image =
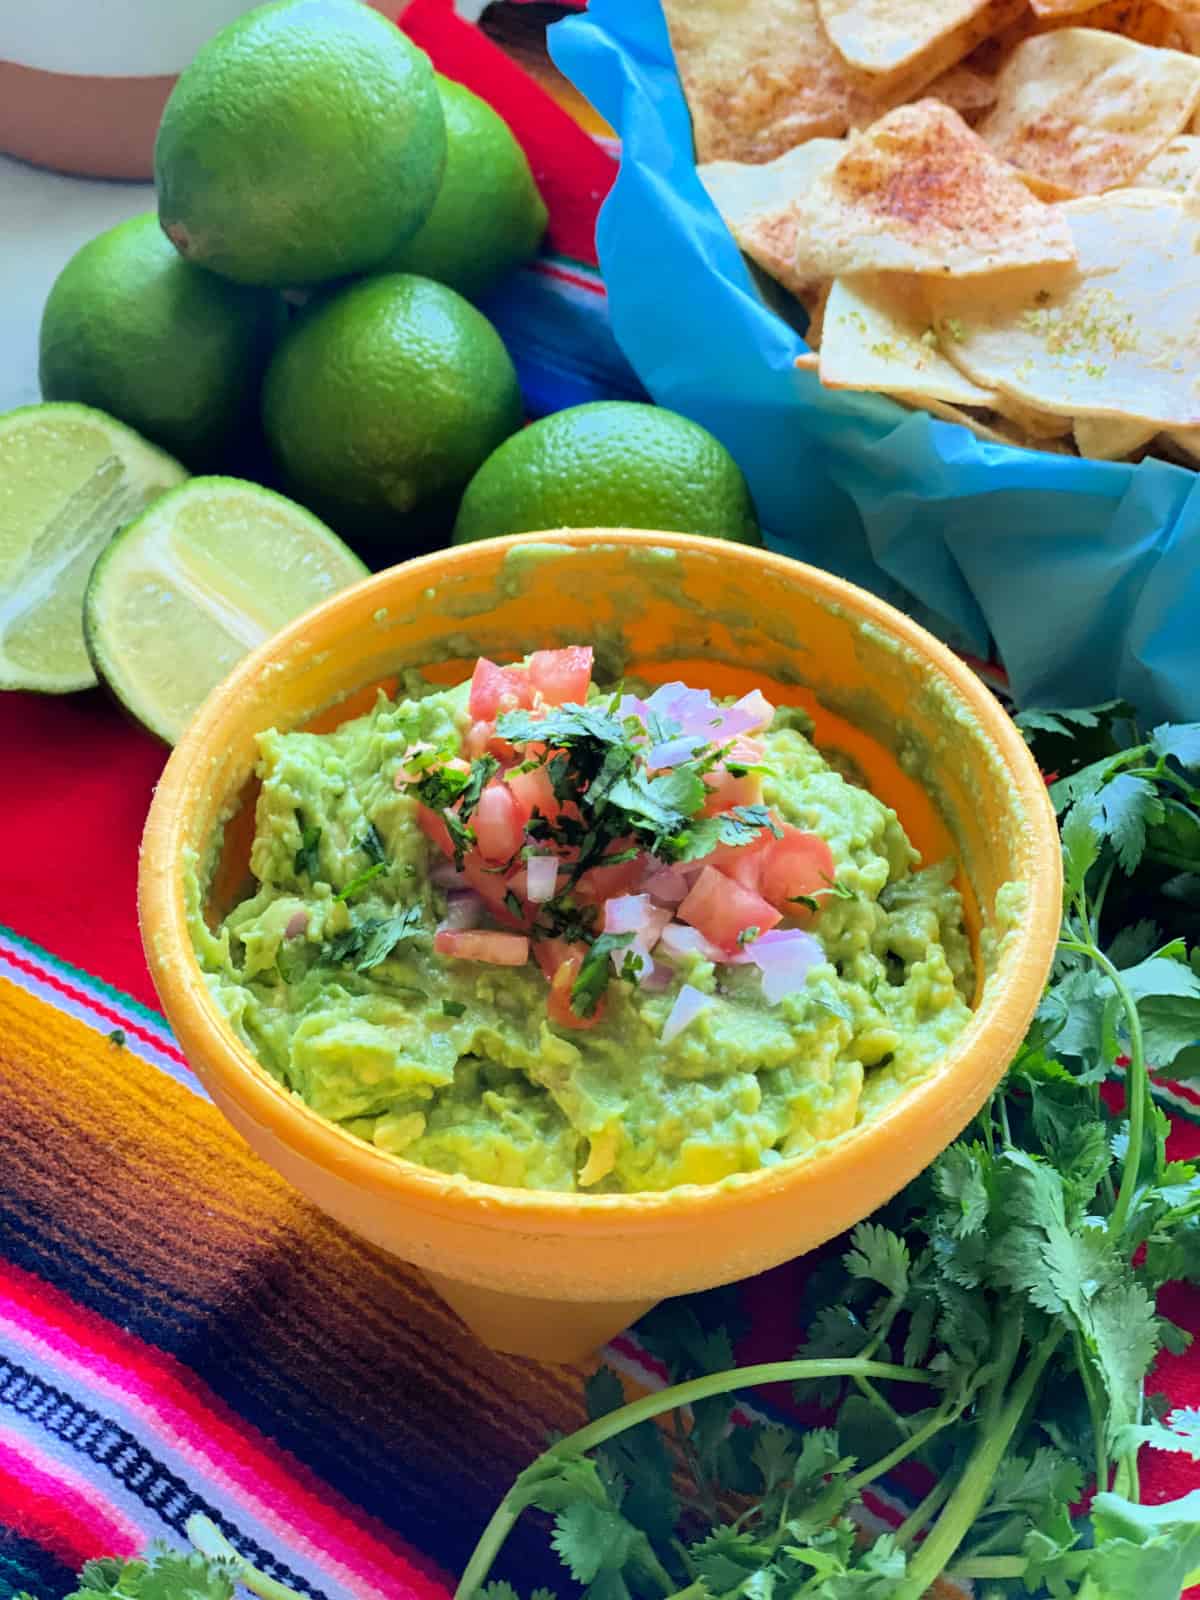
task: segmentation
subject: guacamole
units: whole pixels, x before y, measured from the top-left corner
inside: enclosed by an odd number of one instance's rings
[[[951,861],[922,866],[896,815],[812,742],[808,715],[752,694],[732,703],[681,684],[600,691],[591,682],[590,650],[537,652],[513,668],[480,661],[471,680],[446,690],[409,674],[399,695],[329,734],[264,732],[251,869],[257,888],[212,931],[196,916],[195,947],[218,1004],[265,1068],[315,1111],[382,1150],[442,1171],[501,1185],[607,1194],[711,1182],[803,1156],[847,1131],[930,1070],[968,1020],[975,978]]]

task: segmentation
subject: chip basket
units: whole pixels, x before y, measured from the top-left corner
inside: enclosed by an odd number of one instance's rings
[[[600,215],[596,238],[615,336],[652,398],[705,424],[728,446],[746,472],[771,547],[855,581],[908,610],[964,653],[1001,659],[1018,704],[1066,707],[1124,697],[1147,719],[1200,720],[1200,492],[1195,471],[1165,461],[1101,462],[995,443],[880,396],[823,389],[816,374],[794,364],[805,351],[803,316],[746,262],[695,173],[691,126],[659,0],[592,0],[588,11],[549,30],[551,57],[618,133],[623,148],[619,178]]]

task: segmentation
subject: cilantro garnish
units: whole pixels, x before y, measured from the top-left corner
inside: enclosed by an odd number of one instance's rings
[[[295,854],[293,866],[296,876],[307,874],[310,879],[315,879],[319,869],[319,845],[323,830],[319,826],[301,824],[301,844]]]
[[[106,1039],[118,1049],[125,1047],[127,1036],[123,1029],[116,1027],[107,1033]]]
[[[467,1009],[465,1004],[461,1002],[450,1000],[444,1000],[442,1004],[442,1011],[445,1016],[453,1018],[457,1018],[463,1016]]]
[[[359,847],[367,857],[372,864],[382,864],[387,862],[387,856],[385,844],[375,824],[370,821],[362,838],[359,842]]]
[[[587,1018],[594,1014],[607,986],[611,969],[611,953],[632,943],[634,935],[630,933],[601,934],[593,942],[583,960],[579,971],[572,986],[570,1004],[576,1015]]]
[[[350,927],[332,938],[323,952],[327,959],[335,963],[351,963],[359,973],[366,973],[388,958],[399,944],[422,932],[422,911],[420,905],[414,904],[395,914],[385,917],[369,917],[353,922]]]
[[[524,909],[520,900],[514,892],[510,890],[504,895],[504,905],[513,917],[521,920],[524,915]]]
[[[500,770],[500,763],[492,756],[486,755],[473,762],[465,784],[461,791],[458,813],[460,820],[466,823],[477,805],[484,789],[489,781]]]
[[[335,901],[348,901],[354,898],[377,877],[387,871],[387,862],[378,861],[351,879],[335,897]]]

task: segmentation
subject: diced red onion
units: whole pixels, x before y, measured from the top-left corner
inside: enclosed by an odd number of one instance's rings
[[[650,708],[645,700],[638,697],[626,694],[621,697],[617,709],[617,716],[619,720],[623,720],[631,716],[635,716],[644,723],[650,714]]]
[[[540,904],[552,899],[556,891],[559,871],[559,862],[557,857],[549,855],[530,856],[526,865],[527,884],[526,897],[531,903]]]
[[[710,735],[712,741],[723,744],[761,726],[761,722],[753,713],[732,707],[718,714]]]
[[[285,939],[294,939],[307,933],[309,922],[309,911],[302,908],[294,912],[287,922],[284,932]]]
[[[667,965],[651,960],[648,968],[639,977],[639,985],[646,991],[652,993],[663,992],[669,987],[675,975],[672,969]]]
[[[810,969],[826,960],[820,940],[803,930],[770,930],[745,947],[745,958],[761,969],[763,996],[773,1005],[787,995],[803,989]]]
[[[683,872],[673,868],[664,868],[653,874],[645,881],[644,888],[651,898],[661,905],[673,907],[682,902],[689,890],[689,883]]]
[[[767,728],[775,715],[775,708],[758,689],[754,689],[739,699],[730,709],[730,713],[740,712],[751,714],[755,720],[750,726],[761,730]]]
[[[486,907],[482,897],[468,889],[451,891],[447,896],[447,907],[446,914],[436,931],[463,931],[477,928],[481,923]]]
[[[647,925],[648,917],[653,908],[648,893],[613,897],[607,900],[604,906],[605,915],[604,932],[612,934],[631,932],[637,934]]]
[[[466,880],[462,873],[456,870],[452,861],[444,860],[435,865],[430,872],[430,881],[437,887],[444,889],[458,889],[467,887]]]
[[[675,767],[690,759],[707,742],[702,735],[693,733],[671,739],[651,748],[646,755],[646,764],[649,769],[656,771]]]
[[[664,1045],[669,1044],[692,1020],[712,1003],[712,997],[704,994],[689,984],[683,984],[662,1031],[661,1040]]]
[[[665,956],[677,959],[695,953],[714,963],[729,961],[728,953],[710,941],[697,930],[677,922],[671,922],[664,928],[656,948]]]

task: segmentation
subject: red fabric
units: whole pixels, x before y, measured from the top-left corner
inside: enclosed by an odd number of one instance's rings
[[[414,0],[399,19],[402,30],[428,53],[436,68],[484,98],[509,125],[528,156],[537,183],[550,214],[547,242],[551,250],[595,266],[595,223],[598,209],[615,180],[617,164],[569,115],[490,39],[455,13],[449,0]]]
[[[130,722],[101,692],[62,698],[0,693],[0,747],[5,781],[0,786],[0,923],[152,1007],[157,1004],[141,949],[136,917],[138,843],[153,789],[165,758],[164,747]]]

